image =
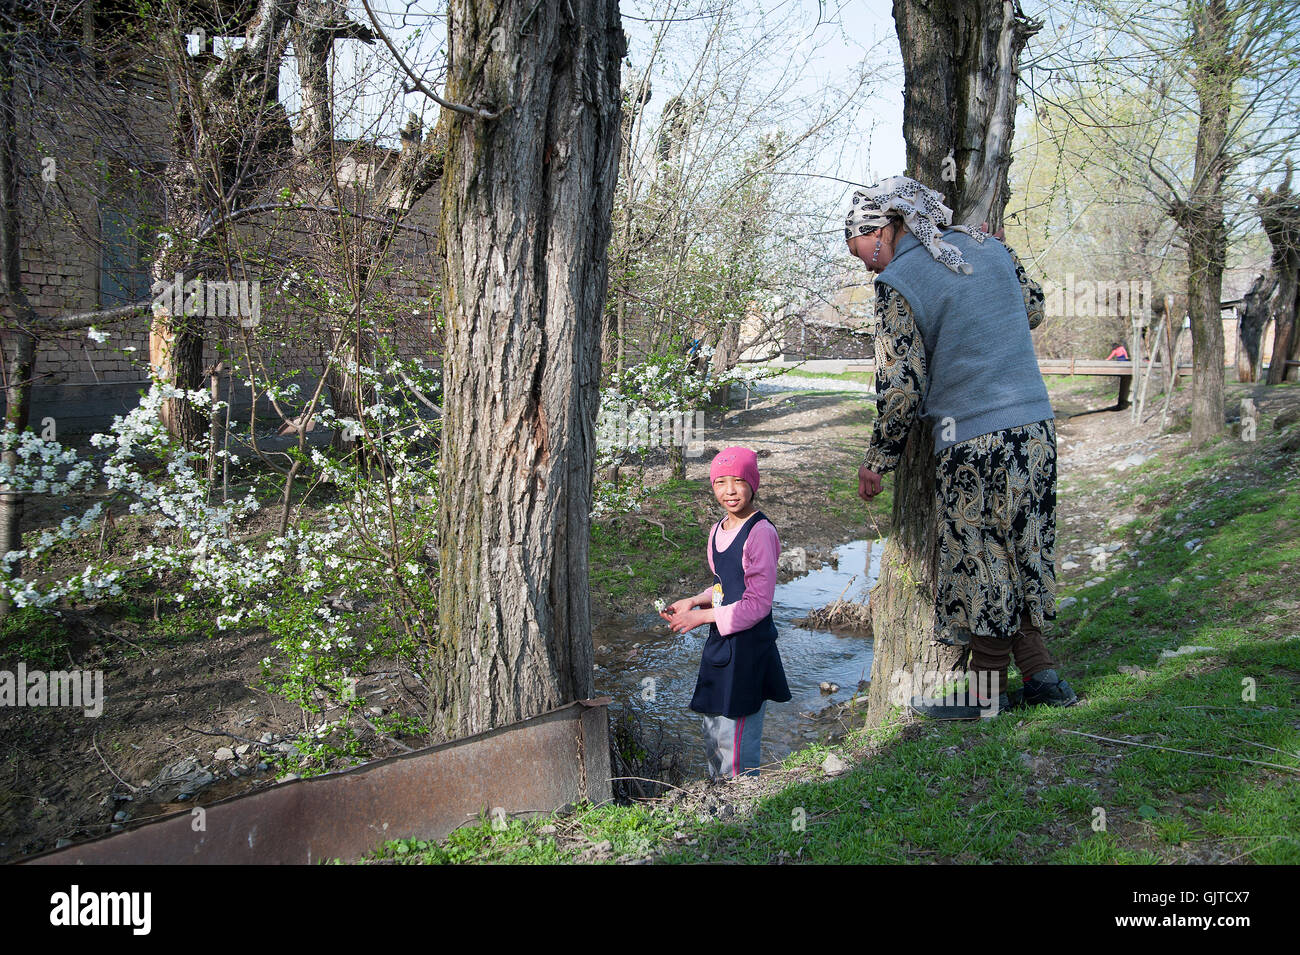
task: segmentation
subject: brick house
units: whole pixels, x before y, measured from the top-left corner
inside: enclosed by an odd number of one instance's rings
[[[20,201],[23,240],[19,250],[24,288],[38,314],[51,317],[105,309],[152,299],[154,254],[166,216],[161,179],[169,161],[175,100],[158,54],[113,37],[117,3],[101,0],[91,10],[79,54],[63,70],[25,71],[19,105]],[[313,388],[324,366],[326,326],[337,329],[338,321],[312,313],[287,277],[321,264],[337,216],[277,211],[243,218],[233,230],[232,246],[247,265],[234,274],[261,287],[261,314],[257,329],[242,329],[237,316],[205,317],[205,367],[216,366],[219,348],[225,352],[228,378],[218,386],[247,408],[245,345],[252,342],[255,362],[291,374],[306,389]],[[101,428],[133,406],[148,377],[151,315],[141,311],[128,320],[102,324],[95,336],[83,331],[41,336],[34,371],[31,427],[51,417],[62,434]],[[434,241],[438,226],[437,184],[401,218],[410,229],[396,231],[383,256],[384,268],[371,288],[390,303],[383,333],[394,336],[403,355],[435,356],[439,344],[429,307],[438,285]],[[336,143],[341,178],[364,186],[383,180],[400,150],[342,141]],[[282,186],[298,201],[318,201],[322,191],[285,169]]]
[[[795,317],[786,324],[782,352],[786,358],[811,359],[872,359],[874,352],[874,293],[869,285],[845,285],[829,302]]]

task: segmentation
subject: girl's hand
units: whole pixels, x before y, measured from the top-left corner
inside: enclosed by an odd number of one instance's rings
[[[711,621],[711,614],[707,611],[687,608],[674,614],[670,620],[670,627],[673,632],[680,633],[685,633]]]
[[[675,616],[691,611],[695,608],[694,597],[689,597],[680,599],[669,606],[660,616],[671,622]]]

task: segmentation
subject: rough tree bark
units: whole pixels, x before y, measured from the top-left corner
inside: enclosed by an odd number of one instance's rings
[[[439,621],[441,640],[433,660],[431,729],[446,736],[465,735],[524,718],[593,692],[588,553],[602,314],[607,283],[606,260],[618,154],[620,62],[626,48],[616,0],[451,0],[447,98],[499,114],[494,120],[449,113],[441,227],[446,244],[446,321],[444,423],[441,463]]]
[[[1224,219],[1224,183],[1231,164],[1225,149],[1229,115],[1234,95],[1234,80],[1241,74],[1230,51],[1233,14],[1228,11],[1227,0],[1207,0],[1189,5],[1190,35],[1189,54],[1194,64],[1193,80],[1199,107],[1198,130],[1194,162],[1193,185],[1186,198],[1171,203],[1170,214],[1185,233],[1188,259],[1188,306],[1193,346],[1191,413],[1191,442],[1200,446],[1223,430],[1225,393],[1224,342],[1220,308],[1228,231]]]
[[[1278,283],[1276,271],[1271,271],[1257,276],[1249,290],[1245,293],[1243,305],[1240,310],[1237,330],[1238,344],[1237,374],[1239,382],[1255,382],[1259,375],[1261,364],[1261,349],[1264,330],[1269,317],[1269,301]]]
[[[1277,287],[1271,301],[1271,313],[1275,323],[1273,351],[1267,381],[1269,385],[1300,379],[1300,367],[1287,367],[1287,360],[1300,361],[1300,335],[1296,334],[1298,297],[1297,290],[1300,285],[1300,200],[1290,192],[1291,171],[1289,167],[1285,180],[1277,190],[1267,190],[1258,197],[1260,218],[1273,249],[1272,266],[1277,278]]]
[[[1018,59],[1029,39],[1042,25],[1025,17],[1018,4],[996,0],[896,0],[893,7],[904,65],[904,134],[907,150],[907,175],[945,194],[956,222],[1000,229],[1009,191],[1007,178],[1013,132]],[[891,532],[882,559],[880,577],[871,594],[874,649],[867,721],[877,726],[890,711],[890,691],[896,673],[952,669],[959,652],[933,641],[936,546],[934,458],[928,425],[919,424],[913,429],[895,476]],[[955,171],[956,181],[944,181],[944,168]]]

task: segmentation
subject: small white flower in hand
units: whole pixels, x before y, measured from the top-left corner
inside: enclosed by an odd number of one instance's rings
[[[663,613],[667,606],[666,602],[661,598],[656,598],[654,601],[654,606],[657,613]]]

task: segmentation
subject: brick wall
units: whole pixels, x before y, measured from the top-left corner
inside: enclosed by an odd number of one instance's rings
[[[23,237],[20,253],[25,291],[39,315],[54,316],[93,311],[100,307],[101,217],[108,204],[105,169],[111,166],[118,180],[137,167],[155,197],[162,194],[156,175],[168,152],[171,106],[160,64],[143,58],[122,72],[116,98],[91,110],[75,107],[76,77],[42,77],[23,84],[34,98],[19,111],[24,118],[20,136],[24,178],[21,185]],[[246,341],[258,365],[302,373],[303,382],[314,382],[344,318],[321,314],[276,291],[291,272],[331,271],[341,244],[327,240],[339,219],[319,214],[274,212],[243,220],[234,231],[235,258],[252,262],[247,268],[237,268],[233,277],[262,283],[261,324],[246,332],[236,318],[205,317],[205,365],[214,365],[223,345],[239,379],[247,376]],[[439,347],[430,320],[430,299],[440,284],[433,239],[438,227],[438,188],[436,184],[403,219],[428,232],[426,236],[399,229],[383,257],[384,267],[371,288],[392,300],[385,333],[397,341],[401,355],[434,358]],[[83,330],[41,338],[34,372],[36,389],[146,381],[151,316],[143,312],[127,320],[100,324],[109,340],[98,344]],[[394,158],[389,151],[355,148],[366,162]],[[45,157],[54,157],[57,172],[52,184],[41,178]],[[362,223],[352,229],[373,237],[386,229],[382,223]],[[165,221],[158,204],[141,211],[156,227]],[[311,201],[314,189],[286,180],[298,196]],[[275,196],[282,184],[277,183],[266,195]]]
[[[166,152],[166,134],[171,108],[158,62],[137,56],[135,61],[114,60],[97,74],[92,66],[27,75],[16,85],[20,163],[21,266],[24,291],[38,314],[47,317],[83,313],[100,307],[101,213],[126,195],[125,182],[148,187],[150,175]],[[135,381],[144,377],[133,359],[147,354],[148,332],[144,316],[127,326],[103,326],[112,337],[102,345],[91,340],[85,330],[43,337],[38,347],[34,375],[37,388],[67,384]]]

